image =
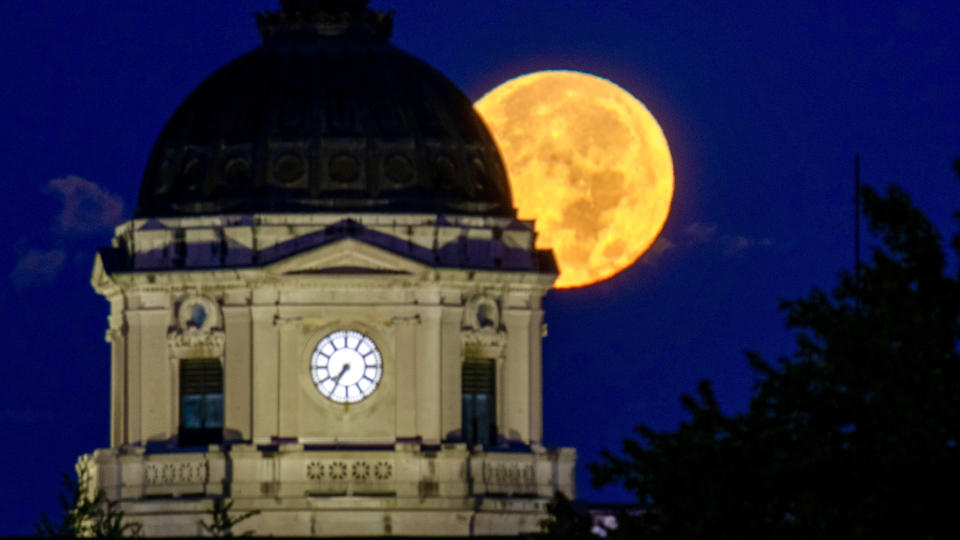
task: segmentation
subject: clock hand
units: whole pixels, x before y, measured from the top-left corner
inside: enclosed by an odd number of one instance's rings
[[[348,363],[347,362],[335,380],[335,384],[339,385],[340,380],[343,376],[350,368],[350,364]]]

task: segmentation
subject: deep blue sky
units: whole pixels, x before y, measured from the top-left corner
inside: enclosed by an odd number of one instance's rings
[[[861,153],[866,184],[899,183],[949,233],[951,212],[960,207],[951,160],[960,156],[960,4],[953,2],[902,3],[884,2],[667,2],[578,0],[453,2],[430,0],[373,0],[372,7],[397,11],[394,43],[440,69],[474,99],[507,78],[544,68],[577,69],[610,78],[642,100],[659,120],[672,147],[677,177],[675,200],[658,252],[606,283],[579,290],[549,293],[546,304],[549,333],[543,355],[546,444],[579,448],[579,496],[594,501],[623,499],[622,490],[592,490],[585,464],[598,459],[601,448],[616,448],[637,422],[669,429],[684,417],[678,399],[702,378],[713,379],[721,404],[730,412],[745,406],[753,379],[741,352],[751,348],[771,357],[793,350],[777,303],[833,283],[837,272],[852,263],[852,190],[854,154]],[[0,365],[0,437],[6,473],[0,496],[0,534],[28,533],[40,510],[55,511],[59,473],[70,470],[78,454],[108,445],[108,349],[103,340],[108,305],[88,285],[95,247],[109,243],[111,224],[131,215],[146,157],[163,124],[186,94],[219,66],[259,44],[252,12],[276,9],[276,0],[147,1],[133,0],[34,0],[0,3],[0,149],[4,202],[0,298],[4,352]]]

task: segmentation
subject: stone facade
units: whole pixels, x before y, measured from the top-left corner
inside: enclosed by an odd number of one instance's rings
[[[532,223],[511,218],[423,214],[316,214],[232,215],[137,219],[118,226],[112,247],[98,253],[92,279],[93,287],[111,303],[107,340],[112,344],[110,448],[80,458],[90,464],[96,485],[121,504],[129,519],[143,523],[147,536],[196,535],[217,496],[234,500],[234,511],[261,510],[240,526],[260,534],[333,536],[514,534],[537,530],[550,497],[559,490],[573,497],[574,449],[548,450],[542,447],[541,341],[545,333],[541,301],[556,277],[551,254],[534,249]],[[321,394],[310,377],[310,355],[323,337],[336,330],[358,330],[373,339],[383,357],[383,375],[375,391],[357,404],[335,403]],[[178,438],[180,426],[180,361],[193,358],[216,359],[222,368],[223,408],[222,444],[186,448]],[[461,366],[467,358],[491,359],[494,367],[496,443],[470,448],[462,441]]]

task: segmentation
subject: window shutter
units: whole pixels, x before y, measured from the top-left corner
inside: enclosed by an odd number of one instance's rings
[[[494,359],[467,359],[462,366],[462,393],[467,394],[494,394],[495,379],[494,375],[495,371],[494,363]]]
[[[186,359],[181,361],[180,390],[181,396],[201,394],[223,393],[223,376],[221,364],[218,359]]]

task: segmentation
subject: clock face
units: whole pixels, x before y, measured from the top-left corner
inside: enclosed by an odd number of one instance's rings
[[[347,330],[333,332],[322,339],[315,348],[311,360],[311,373],[313,381],[318,390],[327,398],[337,403],[353,403],[361,401],[374,392],[380,382],[382,374],[382,357],[373,340],[360,332]]]

